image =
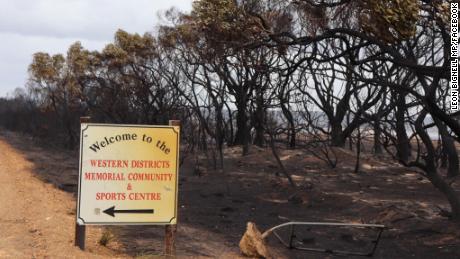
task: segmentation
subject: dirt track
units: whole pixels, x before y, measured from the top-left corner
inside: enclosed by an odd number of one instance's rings
[[[101,226],[92,226],[86,228],[86,251],[84,252],[74,246],[75,208],[75,200],[76,182],[78,171],[75,155],[71,152],[40,147],[34,144],[30,144],[30,137],[6,131],[0,130],[0,258],[134,258],[157,258],[162,255],[163,243],[163,228],[158,226],[105,227]],[[212,233],[196,227],[182,224],[178,235],[177,254],[178,258],[217,258],[238,258],[236,246],[229,248],[223,240]],[[103,246],[98,243],[106,230],[113,236],[107,246]]]
[[[95,258],[100,257],[93,253],[83,252],[73,246],[74,221],[74,208],[75,204],[70,194],[56,189],[50,184],[42,182],[32,174],[33,164],[9,144],[0,136],[0,215],[0,258]],[[99,229],[94,229],[88,235],[89,250],[94,250],[96,236]],[[107,256],[109,251],[101,251],[103,255]]]

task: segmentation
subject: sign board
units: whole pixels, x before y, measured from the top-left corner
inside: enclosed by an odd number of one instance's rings
[[[164,225],[177,223],[178,183],[179,126],[115,125],[107,124],[81,123],[79,180],[77,207],[77,223],[81,225],[88,224],[108,225],[113,224],[136,224],[140,225],[149,224]]]

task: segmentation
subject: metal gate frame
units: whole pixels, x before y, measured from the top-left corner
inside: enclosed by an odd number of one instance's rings
[[[381,237],[383,231],[386,227],[384,225],[374,224],[365,224],[345,223],[323,222],[288,222],[277,226],[271,229],[271,231],[283,245],[290,249],[294,249],[306,251],[320,252],[339,255],[347,255],[366,256],[370,257],[374,255]],[[338,227],[342,226],[356,228],[370,228],[379,230],[375,239],[370,242],[374,244],[370,252],[358,252],[339,250],[334,250],[321,248],[301,247],[296,246],[293,243],[295,236],[295,225],[310,226],[331,226]],[[282,239],[280,235],[275,230],[286,226],[290,226],[290,233],[288,242]]]

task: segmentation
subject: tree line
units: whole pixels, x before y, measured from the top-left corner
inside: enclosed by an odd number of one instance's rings
[[[460,198],[454,187],[459,171],[457,145],[460,139],[460,125],[457,114],[450,111],[449,98],[450,58],[449,11],[450,1],[434,0],[266,0],[198,0],[193,2],[192,12],[184,13],[171,9],[164,14],[167,21],[154,32],[141,35],[120,30],[115,33],[114,41],[100,51],[88,51],[78,42],[71,45],[66,54],[35,53],[29,68],[30,77],[25,90],[17,90],[14,98],[0,99],[0,122],[7,128],[26,131],[40,138],[57,138],[71,148],[78,144],[79,116],[90,116],[98,122],[148,124],[165,124],[171,119],[180,119],[187,151],[200,151],[212,157],[214,168],[224,168],[223,146],[242,145],[242,155],[248,154],[251,145],[270,146],[276,158],[278,147],[307,149],[333,167],[337,165],[336,148],[350,147],[357,152],[358,158],[367,135],[371,136],[372,150],[375,155],[388,154],[404,166],[415,168],[428,179],[450,202],[452,219],[460,219]]]

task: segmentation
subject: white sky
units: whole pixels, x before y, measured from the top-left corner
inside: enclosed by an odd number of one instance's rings
[[[0,96],[5,96],[16,88],[24,86],[28,76],[27,69],[32,59],[33,53],[41,51],[52,54],[65,53],[70,45],[76,41],[80,41],[84,47],[91,50],[100,49],[106,44],[112,41],[114,33],[120,28],[131,33],[136,32],[142,34],[148,31],[153,31],[158,22],[158,13],[166,10],[173,6],[184,11],[190,11],[192,0],[171,0],[167,1],[161,0],[0,0]]]

